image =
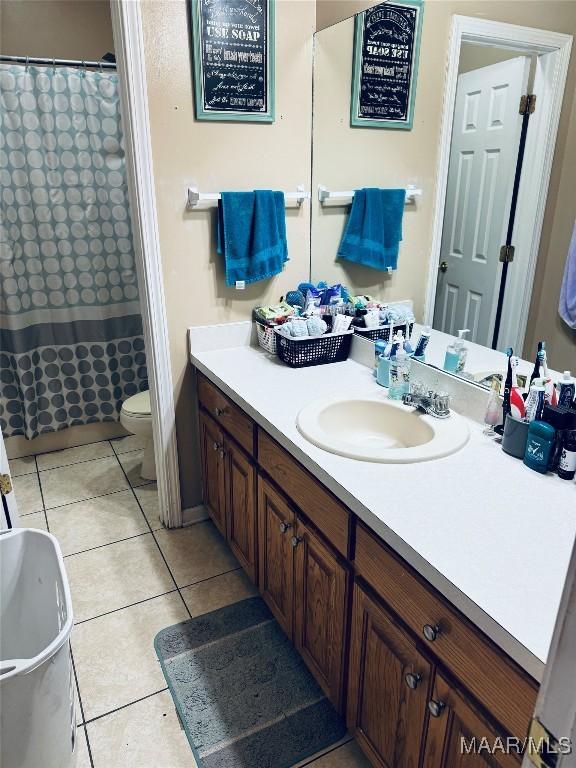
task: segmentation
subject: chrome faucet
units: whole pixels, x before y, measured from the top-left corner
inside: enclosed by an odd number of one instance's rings
[[[402,402],[406,405],[410,405],[436,418],[444,419],[450,417],[449,400],[449,395],[445,392],[436,392],[429,390],[425,393],[422,385],[414,384],[410,392],[403,395]]]

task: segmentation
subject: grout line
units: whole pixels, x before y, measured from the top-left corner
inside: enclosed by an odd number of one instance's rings
[[[86,623],[112,614],[150,601],[167,595],[173,594],[179,590],[173,589],[166,592],[151,596],[120,607],[97,615],[92,617],[75,622],[74,627],[82,625]]]
[[[212,579],[217,578],[223,575],[241,570],[241,565],[236,567],[228,570],[221,573],[215,574],[210,576],[191,583],[182,586],[177,589],[183,590],[196,585],[203,583]]]
[[[122,705],[86,721],[84,724],[85,726],[94,723],[94,722],[131,706],[161,693],[169,690],[168,686],[153,692],[137,699],[126,704]]]
[[[38,472],[46,472],[73,466],[80,464],[88,463],[94,461],[99,461],[105,459],[111,458],[115,455],[112,448],[112,453],[104,456],[100,456],[95,458],[85,459],[77,461],[73,461],[68,463],[51,466],[41,469],[38,467]],[[61,450],[71,450],[77,447],[86,447],[82,445],[80,446],[72,446],[69,448]],[[54,452],[47,452],[36,455],[41,456],[49,455]],[[109,442],[107,441],[98,441],[101,442]]]
[[[37,459],[36,455],[34,455],[34,459],[36,470],[36,474],[39,488],[42,502],[42,509],[46,525],[47,531],[50,532],[49,524],[46,509],[46,505],[43,492],[42,485],[40,478]]]
[[[119,539],[114,540],[106,543],[75,552],[67,553],[69,554],[64,555],[64,559],[72,557],[99,549],[116,544],[121,543],[150,534],[150,531],[146,531],[136,534]]]
[[[94,760],[91,747],[88,731],[85,724],[82,724],[82,729],[83,729],[87,747],[89,759],[91,768],[94,768]]]
[[[46,508],[46,511],[50,511],[60,509],[63,507],[70,506],[70,505],[104,497],[109,496],[115,493],[131,490],[129,486],[128,488],[122,488],[111,491],[105,493],[78,499],[61,504]]]
[[[308,766],[313,766],[316,761],[320,760],[344,746],[354,740],[353,737],[349,737],[344,741],[340,741],[335,744],[324,752],[318,753],[307,762],[297,764],[299,768],[305,768]]]
[[[78,680],[72,647],[70,643],[70,652],[72,664],[73,673],[79,701],[80,707],[81,723],[76,725],[83,725],[85,721],[84,709],[80,692],[80,688]]]
[[[191,620],[192,615],[182,595],[179,587],[173,573],[151,526],[145,514],[138,498],[135,492],[135,489],[130,482],[127,474],[120,460],[118,455],[115,456],[126,478],[129,483],[135,499],[140,509],[160,554],[172,579],[185,610]]]

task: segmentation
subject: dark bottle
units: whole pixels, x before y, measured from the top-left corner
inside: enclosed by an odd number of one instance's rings
[[[567,408],[545,404],[542,419],[553,427],[556,431],[554,443],[550,453],[548,468],[549,471],[556,472],[559,462],[563,442],[563,438],[566,431],[572,428],[576,428],[576,423],[572,424],[571,413]]]
[[[366,313],[367,315],[367,310],[363,308],[357,308],[354,319],[352,321],[351,325],[360,328],[366,328],[365,317]]]
[[[560,478],[568,480],[572,480],[576,473],[576,430],[569,430],[564,433],[564,435],[557,473]]]

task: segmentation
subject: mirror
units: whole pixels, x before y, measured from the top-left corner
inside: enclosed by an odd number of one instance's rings
[[[425,362],[444,369],[446,350],[460,330],[466,329],[467,365],[457,374],[488,387],[493,374],[506,377],[507,347],[526,357],[517,370],[521,379],[532,374],[539,333],[548,332],[549,363],[557,369],[576,368],[576,338],[567,329],[559,330],[560,320],[541,331],[535,324],[542,314],[541,305],[529,306],[539,252],[541,217],[537,210],[546,208],[548,177],[542,168],[541,144],[553,153],[557,130],[544,112],[534,119],[534,100],[525,95],[536,93],[537,104],[564,92],[564,79],[550,80],[551,65],[557,66],[561,40],[556,51],[520,40],[492,45],[485,35],[481,40],[471,31],[475,19],[464,19],[459,33],[460,49],[457,57],[450,56],[448,31],[453,19],[447,3],[426,3],[412,129],[352,125],[351,100],[354,89],[355,28],[367,17],[357,14],[316,33],[314,45],[313,141],[311,245],[311,280],[345,284],[351,295],[369,295],[381,302],[412,301],[416,321],[414,342],[426,321],[432,328]],[[396,270],[374,269],[352,259],[337,256],[349,219],[353,192],[364,188],[415,189],[422,194],[406,201],[402,222],[402,237]],[[398,34],[392,27],[375,32],[371,51],[390,53],[381,39]],[[557,313],[560,280],[547,298],[551,312]],[[543,8],[534,12],[541,15],[539,27],[548,21]],[[367,13],[395,4],[387,3],[368,9]],[[555,197],[546,210],[558,209]],[[552,332],[562,335],[560,344]]]

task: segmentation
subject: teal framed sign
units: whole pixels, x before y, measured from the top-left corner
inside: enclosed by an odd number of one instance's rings
[[[423,11],[423,0],[403,0],[399,2],[385,2],[356,15],[355,20],[352,77],[351,110],[351,125],[382,128],[411,129],[413,123]]]
[[[188,0],[192,25],[192,37],[196,119],[201,120],[274,122],[275,71],[274,66],[275,0]]]

